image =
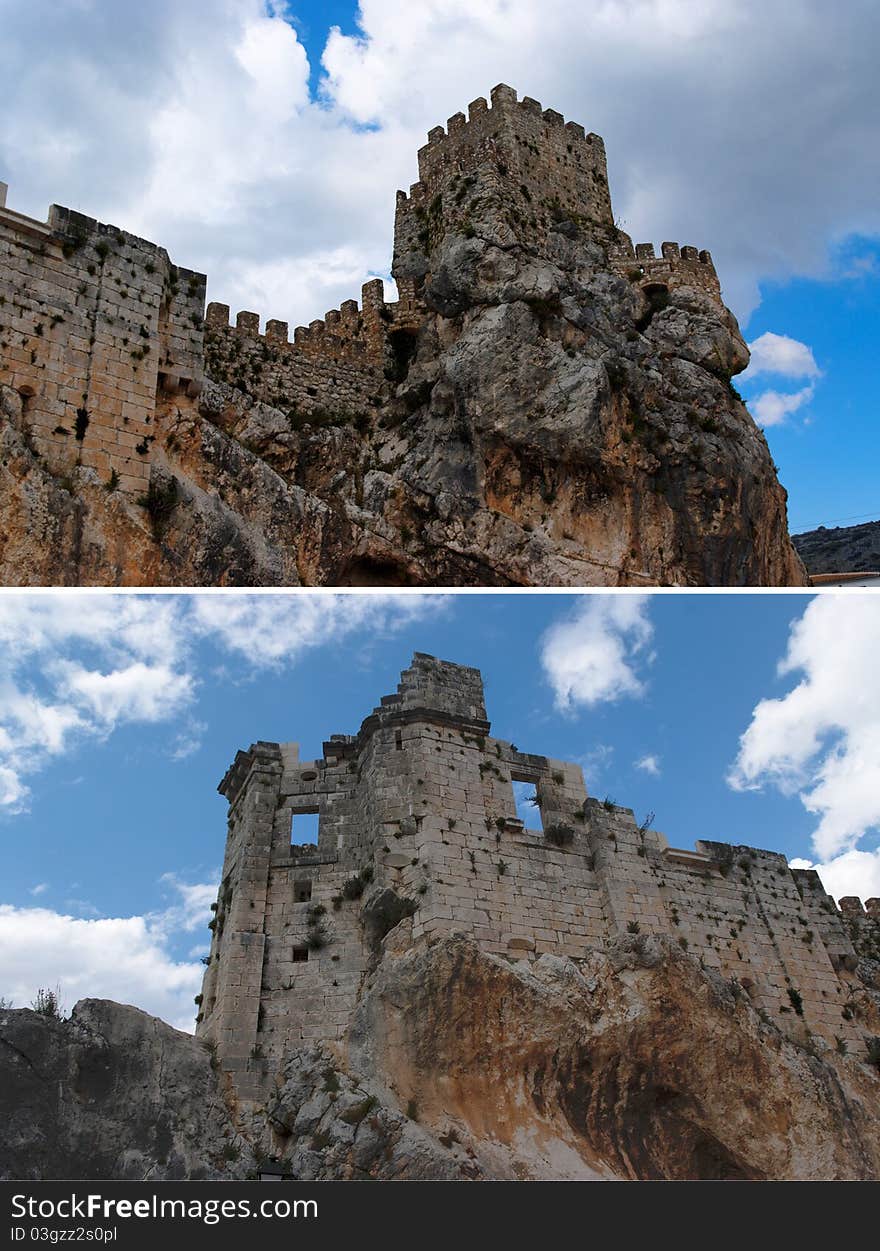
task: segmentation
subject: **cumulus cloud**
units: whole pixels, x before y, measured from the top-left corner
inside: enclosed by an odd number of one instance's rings
[[[748,405],[759,425],[769,427],[783,423],[786,419],[812,400],[815,392],[815,387],[811,384],[794,393],[786,393],[773,390],[768,390],[749,400]]]
[[[749,344],[751,359],[748,370],[742,375],[742,381],[747,384],[760,376],[769,374],[790,379],[819,379],[822,375],[811,349],[807,344],[787,336],[766,332]],[[775,389],[767,389],[748,400],[749,406],[760,425],[767,427],[779,425],[810,402],[815,395],[815,382],[811,381],[797,391],[785,392]]]
[[[547,629],[542,640],[541,661],[545,676],[552,688],[556,707],[562,712],[570,712],[580,705],[589,707],[601,702],[614,702],[622,698],[642,695],[645,687],[638,668],[646,662],[645,649],[654,632],[648,615],[649,597],[640,595],[590,595],[581,597],[572,614]]]
[[[204,969],[197,957],[205,948],[192,948],[186,961],[175,958],[172,948],[183,936],[206,925],[217,890],[217,881],[186,883],[174,874],[165,874],[160,881],[171,897],[166,908],[143,916],[99,917],[92,905],[71,899],[66,905],[75,912],[94,914],[84,917],[36,906],[23,908],[0,904],[0,996],[20,1007],[30,1006],[39,988],[60,988],[62,1002],[68,1009],[81,997],[106,998],[140,1007],[182,1030],[193,1030],[195,1010],[192,997],[199,991]]]
[[[870,898],[880,898],[880,851],[871,852],[858,849],[852,849],[824,863],[796,857],[789,862],[792,867],[814,869],[818,871],[827,892],[837,900],[849,896],[857,896],[864,901]]]
[[[852,851],[865,836],[880,829],[880,674],[876,662],[877,641],[880,636],[880,599],[870,594],[816,596],[792,626],[787,651],[778,668],[780,677],[798,677],[797,684],[782,697],[761,699],[753,711],[751,723],[741,737],[738,754],[728,779],[734,790],[758,789],[770,785],[798,798],[817,820],[812,843],[818,859],[825,865]],[[846,861],[844,867],[865,863],[856,857]]]
[[[206,638],[248,670],[295,663],[306,650],[350,636],[354,631],[369,631],[369,638],[384,637],[412,622],[445,610],[448,600],[442,595],[274,595],[172,596],[26,593],[5,595],[0,602],[0,814],[13,815],[27,808],[29,797],[28,777],[89,739],[103,739],[125,724],[163,724],[185,717],[170,744],[171,757],[180,761],[197,752],[205,726],[191,712],[197,700],[199,677],[193,645]]]
[[[880,15],[874,0],[853,0],[830,9],[819,0],[770,7],[758,0],[663,0],[594,0],[579,7],[576,22],[566,0],[361,0],[358,35],[331,34],[323,56],[324,79],[319,99],[308,97],[309,64],[282,5],[253,0],[153,0],[149,5],[60,5],[52,0],[0,0],[0,75],[6,91],[0,126],[0,176],[10,182],[12,206],[42,217],[49,202],[63,202],[162,242],[177,262],[209,272],[211,298],[304,323],[353,294],[368,274],[388,272],[395,188],[416,181],[415,154],[427,131],[502,79],[605,136],[617,215],[641,239],[675,238],[712,249],[734,310],[743,317],[758,303],[761,279],[825,273],[830,240],[880,232],[880,171],[875,160],[876,60]],[[833,75],[833,98],[815,89],[817,65]]]
[[[743,381],[764,373],[770,373],[792,378],[815,378],[820,376],[821,372],[815,360],[812,350],[807,344],[787,336],[767,331],[748,345],[751,355],[749,367],[743,376]]]
[[[29,1006],[39,989],[60,987],[62,1000],[69,1008],[80,997],[105,998],[135,1005],[184,1030],[193,1030],[193,997],[201,985],[202,964],[176,961],[169,954],[164,936],[153,930],[145,917],[84,919],[42,908],[20,908],[0,904],[0,984],[3,996],[19,1007]]]
[[[166,665],[149,665],[142,661],[135,661],[123,668],[107,673],[87,669],[80,665],[68,663],[60,667],[60,688],[62,693],[83,707],[101,723],[113,726],[123,720],[152,722],[166,719],[188,703],[193,693],[193,680],[189,675],[174,672]]]
[[[659,777],[661,773],[661,766],[659,758],[653,754],[646,754],[634,762],[634,768],[655,777]]]
[[[292,596],[233,594],[218,596],[194,596],[191,601],[192,626],[198,633],[209,636],[226,649],[248,659],[249,663],[270,666],[294,662],[306,651],[324,643],[331,637],[340,640],[357,631],[367,629],[375,636],[384,636],[431,614],[444,611],[449,601],[446,596],[420,593],[413,595],[351,594],[298,594]]]

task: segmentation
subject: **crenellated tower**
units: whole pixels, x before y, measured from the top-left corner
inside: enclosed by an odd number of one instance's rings
[[[430,266],[430,254],[446,233],[455,232],[467,237],[477,228],[492,235],[498,243],[540,247],[555,224],[570,219],[590,228],[614,229],[603,139],[529,97],[518,100],[516,91],[502,83],[491,91],[491,107],[483,97],[470,103],[467,116],[457,112],[444,127],[434,127],[418,154],[419,182],[397,196],[393,273],[403,300],[416,301],[421,279]]]

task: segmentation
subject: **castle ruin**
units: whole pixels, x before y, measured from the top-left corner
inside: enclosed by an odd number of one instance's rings
[[[484,951],[512,961],[531,961],[549,952],[578,961],[623,934],[668,934],[709,969],[723,976],[787,1034],[818,1036],[859,1056],[866,1045],[850,1002],[858,989],[855,935],[880,921],[880,900],[843,899],[839,910],[813,870],[791,869],[781,853],[708,841],[680,850],[626,807],[588,797],[579,765],[526,752],[490,735],[480,671],[416,653],[393,695],[385,696],[354,735],[332,735],[318,760],[300,761],[296,744],[260,742],[239,753],[218,788],[229,802],[227,845],[196,1029],[213,1047],[243,1104],[263,1102],[289,1052],[312,1041],[339,1046],[344,1040],[363,986],[384,953],[464,930]],[[535,818],[529,829],[516,814],[514,782],[535,787]],[[318,814],[317,845],[299,844],[297,819]]]
[[[400,298],[386,303],[381,278],[364,284],[360,305],[353,299],[290,334],[287,322],[269,318],[261,332],[260,314],[242,310],[231,326],[229,306],[214,302],[205,309],[206,276],[173,265],[165,249],[67,208],[52,206],[44,223],[6,207],[7,187],[0,183],[0,381],[22,397],[30,440],[52,474],[62,479],[80,465],[94,470],[109,487],[137,496],[146,488],[157,430],[179,396],[197,397],[207,375],[291,414],[294,423],[333,417],[356,424],[381,405],[404,371],[428,312],[422,297],[435,244],[450,232],[473,235],[475,213],[503,240],[538,249],[554,229],[581,228],[604,243],[611,271],[643,291],[649,308],[674,286],[694,286],[721,304],[720,287],[709,252],[665,242],[657,258],[652,244],[636,245],[614,225],[603,141],[557,113],[501,84],[491,92],[491,104],[482,98],[431,131],[418,155],[419,181],[397,197],[392,271]]]

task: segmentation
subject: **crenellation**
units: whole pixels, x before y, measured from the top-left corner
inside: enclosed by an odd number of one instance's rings
[[[153,445],[170,397],[197,398],[206,375],[288,414],[292,431],[312,423],[369,428],[376,410],[388,401],[433,314],[423,295],[445,237],[537,250],[558,248],[564,239],[585,233],[601,246],[610,270],[642,290],[648,310],[671,288],[693,286],[720,303],[720,287],[710,253],[674,243],[636,245],[614,226],[604,144],[599,136],[503,83],[490,92],[430,131],[418,155],[419,179],[396,197],[393,273],[399,299],[386,303],[383,279],[369,278],[360,295],[291,332],[287,321],[269,317],[262,332],[259,312],[240,310],[231,326],[229,304],[205,301],[205,275],[174,266],[162,247],[54,204],[42,223],[9,209],[4,184],[0,198],[0,379],[25,400],[23,422],[50,471],[64,481],[80,466],[93,471],[110,486],[141,496],[149,479]]]
[[[610,266],[616,274],[650,293],[662,288],[667,291],[680,287],[696,287],[707,294],[721,306],[722,302],[720,285],[710,252],[689,245],[681,246],[676,242],[661,243],[661,256],[657,257],[653,243],[633,244],[629,236],[618,230],[618,239],[610,250]]]
[[[588,797],[579,765],[531,753],[490,735],[479,671],[416,652],[393,694],[383,696],[354,735],[332,735],[317,761],[300,761],[294,748],[262,743],[238,754],[219,788],[230,801],[229,835],[198,1031],[216,1042],[222,1067],[254,1099],[282,1062],[286,1048],[312,1038],[333,1045],[343,1039],[384,934],[405,918],[408,926],[395,931],[395,949],[457,930],[467,930],[485,951],[514,960],[533,960],[548,952],[581,961],[623,933],[668,934],[703,965],[726,977],[784,1032],[802,1040],[805,1032],[859,1055],[862,1047],[855,979],[858,958],[851,927],[876,926],[877,900],[871,900],[868,915],[849,898],[834,906],[815,871],[791,870],[781,853],[702,840],[692,850],[677,848],[626,807]],[[514,781],[528,781],[536,787],[541,828],[529,828],[515,812]],[[290,846],[291,819],[299,810],[319,814],[318,846]]]

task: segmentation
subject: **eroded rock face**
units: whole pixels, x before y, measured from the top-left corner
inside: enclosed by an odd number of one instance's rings
[[[333,1051],[317,1045],[292,1051],[263,1107],[239,1107],[204,1045],[135,1009],[103,1001],[82,1001],[66,1023],[23,1010],[0,1012],[0,1176],[11,1178],[208,1178],[253,1176],[262,1158],[271,1157],[302,1179],[875,1179],[880,1177],[880,1076],[877,1069],[806,1036],[794,1042],[752,1008],[744,988],[713,973],[665,937],[626,936],[580,962],[546,954],[531,963],[487,955],[463,934],[411,947],[406,919],[385,938],[381,957],[365,985],[349,1039]],[[877,995],[868,988],[862,1010],[867,1029],[877,1029]]]
[[[416,947],[383,963],[362,1000],[351,1041],[351,1059],[364,1074],[392,1085],[400,1101],[414,1100],[424,1126],[450,1130],[471,1147],[486,1174],[523,1177],[716,1178],[876,1178],[880,1172],[880,1079],[876,1071],[807,1040],[797,1046],[754,1012],[743,991],[706,970],[666,938],[627,937],[583,963],[545,954],[532,964],[513,963],[481,953],[466,936],[454,936],[431,946]]]
[[[612,269],[616,231],[560,220],[538,253],[478,214],[465,230],[450,229],[423,259],[407,257],[408,278],[419,282],[419,325],[388,340],[385,382],[362,412],[304,414],[286,410],[253,369],[207,348],[208,382],[198,400],[166,397],[157,411],[151,448],[151,497],[138,503],[84,468],[55,480],[29,444],[19,396],[7,389],[0,398],[0,580],[10,584],[47,583],[194,585],[806,585],[806,574],[787,534],[786,500],[766,443],[730,382],[749,358],[733,316],[707,291],[679,284],[660,298]]]
[[[793,542],[806,567],[811,574],[856,573],[877,572],[880,568],[880,522],[873,521],[847,527],[822,527],[793,537]]]
[[[193,1038],[136,1009],[97,999],[78,1002],[69,1020],[62,1021],[27,1010],[4,1010],[0,1015],[0,1177],[23,1179],[200,1179],[239,1175],[254,1163],[249,1145],[236,1133],[212,1070],[210,1053]]]

